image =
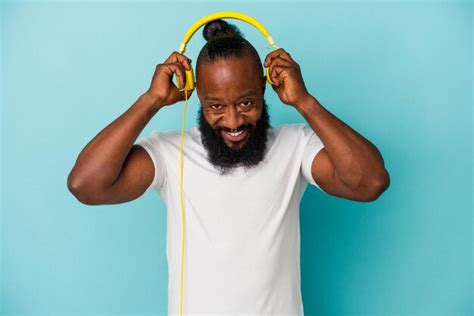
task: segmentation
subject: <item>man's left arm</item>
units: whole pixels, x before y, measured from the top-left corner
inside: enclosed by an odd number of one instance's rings
[[[314,157],[311,168],[312,176],[324,191],[330,194],[358,201],[372,201],[378,198],[388,187],[390,183],[390,178],[379,150],[373,144],[328,111],[314,97],[310,95],[296,103],[295,107],[308,123],[324,144],[324,148]]]
[[[385,168],[383,159],[378,149],[373,144],[328,111],[307,90],[304,84],[299,66],[284,49],[280,48],[268,54],[265,60],[265,66],[269,66],[270,79],[275,83],[272,87],[284,103],[295,107],[308,123],[321,140],[324,146],[313,159],[311,170],[313,178],[324,191],[333,195],[357,201],[372,201],[378,198],[388,187],[390,183],[390,177],[388,172]]]

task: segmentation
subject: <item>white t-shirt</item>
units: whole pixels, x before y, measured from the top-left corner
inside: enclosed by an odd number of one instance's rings
[[[311,165],[315,156],[325,146],[310,127],[302,123],[283,125],[269,129],[265,158],[260,164],[246,171],[242,166],[225,175],[220,175],[207,158],[207,152],[200,140],[200,133],[197,125],[185,132],[183,155],[183,193],[186,227],[183,312],[189,315],[258,315],[262,314],[281,315],[303,315],[303,308],[300,281],[300,244],[299,203],[309,182],[318,187],[311,175]],[[181,246],[182,233],[179,174],[179,150],[181,131],[153,131],[150,136],[142,137],[137,141],[149,154],[155,166],[155,177],[149,188],[157,191],[167,208],[168,309],[168,314],[178,314],[180,302]]]

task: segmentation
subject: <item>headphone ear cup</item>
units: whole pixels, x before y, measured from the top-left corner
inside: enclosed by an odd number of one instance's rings
[[[273,85],[273,83],[270,78],[269,71],[269,67],[265,67],[265,69],[267,81],[269,84]]]
[[[191,70],[185,70],[185,86],[179,90],[181,91],[186,89],[187,90],[193,90],[195,85],[194,84],[194,77],[193,70],[191,67]],[[180,85],[177,75],[176,77],[176,85],[179,89]]]
[[[185,88],[186,90],[190,90],[194,89],[195,85],[194,84],[194,76],[193,69],[191,66],[191,70],[185,70],[186,80]]]

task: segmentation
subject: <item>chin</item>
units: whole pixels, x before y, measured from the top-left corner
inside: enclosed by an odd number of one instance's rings
[[[242,149],[245,145],[247,143],[247,139],[246,139],[241,142],[237,143],[230,143],[227,141],[225,141],[226,145],[230,148],[236,150]]]

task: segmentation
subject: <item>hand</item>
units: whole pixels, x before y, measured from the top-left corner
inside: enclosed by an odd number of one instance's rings
[[[185,100],[185,95],[184,90],[180,91],[178,87],[173,82],[173,74],[176,74],[180,87],[184,87],[185,83],[185,70],[191,70],[191,59],[180,53],[175,51],[166,59],[164,63],[157,65],[149,89],[144,94],[152,98],[154,106],[161,108],[161,107],[173,104],[177,102]],[[194,90],[187,90],[187,97],[189,98]]]
[[[301,72],[300,67],[282,47],[276,50],[271,52],[266,56],[264,64],[265,67],[269,67],[269,72],[270,78],[273,83],[272,87],[274,91],[276,91],[281,101],[288,105],[297,106],[300,102],[310,95],[307,90],[304,83]]]

